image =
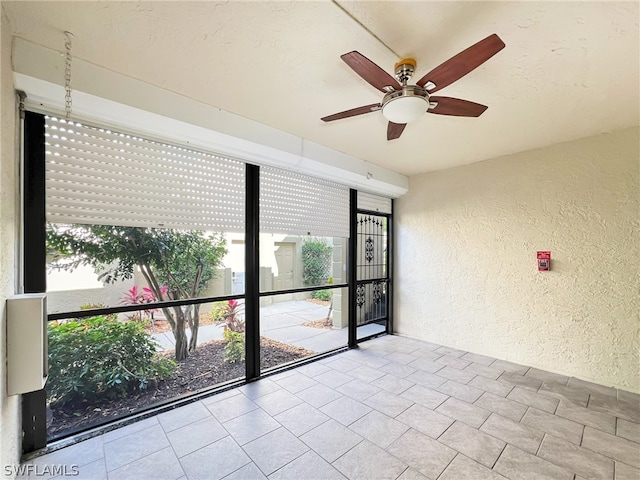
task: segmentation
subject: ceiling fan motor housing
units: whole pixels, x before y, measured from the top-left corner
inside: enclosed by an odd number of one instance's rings
[[[382,103],[382,112],[385,118],[394,123],[405,124],[417,119],[429,109],[429,96],[426,90],[422,87],[415,85],[404,85],[402,89],[387,93],[384,97]]]
[[[411,58],[405,58],[395,64],[394,69],[394,76],[403,86],[407,84],[408,80],[412,77],[415,71],[417,64],[415,59]]]

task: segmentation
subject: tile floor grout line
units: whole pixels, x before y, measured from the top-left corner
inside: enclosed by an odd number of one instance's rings
[[[456,422],[458,422],[458,420],[454,420],[439,436],[435,438],[436,441],[440,441],[439,440]],[[470,428],[472,428],[471,426]]]
[[[410,466],[408,466],[400,473],[401,474],[397,476],[396,479],[397,480],[408,470],[409,470]]]
[[[543,444],[548,434],[545,431],[542,439],[536,451],[535,456],[538,457],[540,456],[538,455]]]
[[[331,462],[327,462],[330,463],[333,467],[333,464],[346,455],[360,444],[367,440],[363,437],[362,436],[360,441],[359,441],[354,445],[346,451]],[[313,450],[313,448],[309,447],[310,448]],[[320,455],[317,451],[318,455]],[[360,436],[359,433],[358,436]],[[370,443],[374,444],[371,442],[370,442]]]
[[[458,451],[454,449],[454,451],[456,451],[456,455],[451,459],[442,471],[436,478],[436,480],[437,480],[442,477],[442,476],[446,471],[448,468],[458,456],[459,455],[463,455],[462,453]]]
[[[505,442],[505,444],[500,453],[492,465],[490,469],[493,471],[494,468],[502,455],[506,449],[507,445],[511,445],[509,443]]]

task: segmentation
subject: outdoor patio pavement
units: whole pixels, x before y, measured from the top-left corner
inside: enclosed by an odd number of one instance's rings
[[[337,329],[322,329],[301,325],[306,322],[325,319],[329,312],[329,307],[305,301],[287,301],[274,303],[260,308],[261,322],[261,335],[277,341],[301,347],[316,352],[322,352],[345,346],[347,342],[347,328]],[[198,344],[223,339],[223,326],[209,325],[200,327],[198,333]],[[163,350],[170,350],[174,348],[175,342],[171,331],[154,335]],[[362,337],[383,332],[384,328],[376,324],[370,324],[358,328],[358,336]]]
[[[187,480],[292,479],[505,480],[540,479],[579,480],[628,480],[640,478],[640,396],[529,367],[403,337],[385,336],[365,342],[356,348],[198,401],[32,460],[24,465],[78,465],[80,479],[154,479]]]

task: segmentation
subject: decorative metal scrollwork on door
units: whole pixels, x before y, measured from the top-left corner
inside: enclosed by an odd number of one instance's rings
[[[363,325],[367,323],[383,321],[387,318],[387,308],[386,295],[388,279],[387,264],[387,218],[382,216],[360,213],[357,220],[358,253],[357,257],[356,288],[357,325]]]
[[[356,305],[358,308],[362,308],[365,304],[365,286],[363,285],[357,285],[356,290]]]
[[[374,242],[372,238],[368,237],[365,241],[365,260],[369,263],[371,263],[374,259]]]
[[[372,284],[373,286],[373,303],[378,305],[381,301],[382,297],[382,287],[380,282],[376,282]]]

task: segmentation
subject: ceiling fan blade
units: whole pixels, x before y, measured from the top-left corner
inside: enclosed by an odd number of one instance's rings
[[[379,90],[386,93],[385,87],[391,86],[395,91],[401,88],[397,80],[390,75],[377,65],[357,51],[352,51],[341,56],[342,60],[348,65],[359,75],[370,84]]]
[[[504,43],[496,34],[492,34],[479,42],[466,49],[440,65],[428,73],[417,82],[417,85],[424,86],[429,82],[433,83],[436,87],[427,90],[431,93],[435,92],[451,84],[467,74],[482,64],[505,47]]]
[[[327,116],[321,118],[321,120],[327,122],[341,119],[359,115],[369,113],[375,111],[380,110],[381,106],[380,104],[372,104],[370,105],[362,106]]]
[[[399,124],[391,122],[388,123],[387,134],[387,140],[391,140],[399,138],[401,135],[406,126],[406,124]]]
[[[435,108],[427,110],[430,113],[444,115],[470,117],[478,117],[489,107],[483,105],[462,99],[447,97],[430,96],[429,101],[438,103]]]

